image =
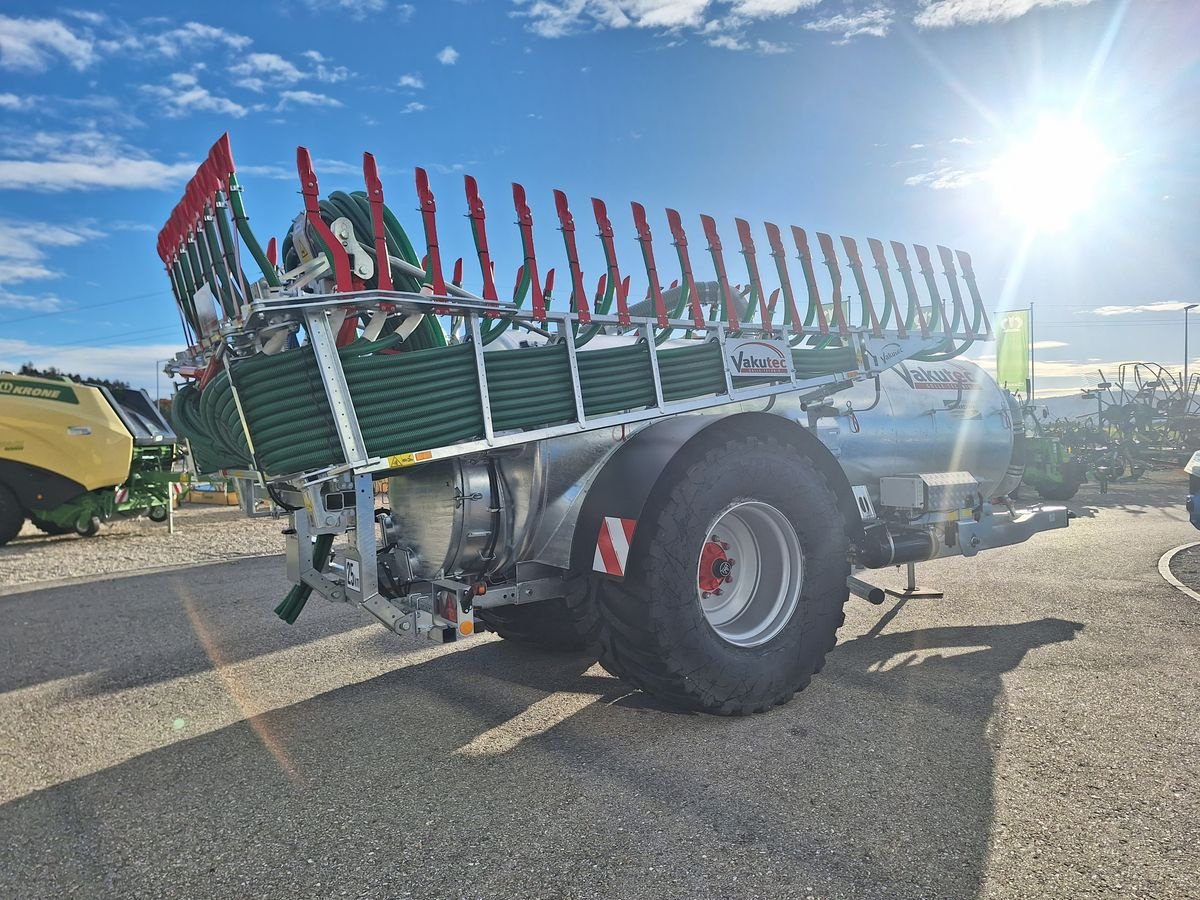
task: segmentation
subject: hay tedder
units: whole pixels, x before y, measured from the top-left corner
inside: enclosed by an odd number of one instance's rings
[[[936,258],[924,247],[868,240],[866,261],[852,238],[809,233],[765,223],[765,255],[748,221],[735,219],[741,280],[734,277],[714,218],[699,217],[713,277],[700,279],[682,215],[666,210],[676,280],[664,285],[665,260],[642,204],[630,206],[645,290],[634,295],[607,206],[591,200],[602,270],[594,293],[586,289],[576,219],[565,194],[554,192],[563,276],[545,267],[525,190],[511,186],[522,256],[511,295],[501,296],[482,195],[473,177],[465,177],[465,214],[479,268],[469,283],[462,259],[449,262],[430,178],[419,168],[415,179],[424,250],[419,254],[387,205],[374,157],[363,154],[364,191],[321,195],[308,150],[296,152],[303,207],[279,244],[262,245],[251,232],[227,136],[200,167],[158,238],[189,345],[170,368],[190,381],[175,397],[173,417],[200,470],[257,479],[288,512],[287,569],[294,586],[275,612],[292,623],[312,592],[365,609],[390,629],[449,640],[489,629],[510,640],[560,648],[592,646],[612,673],[677,705],[722,713],[753,712],[785,700],[808,682],[833,644],[850,591],[880,603],[884,593],[851,572],[1009,545],[1067,522],[1063,508],[1014,509],[1000,501],[1020,481],[1020,409],[980,369],[955,357],[991,332],[968,254],[938,247]],[[387,503],[377,504],[377,479],[388,480]]]

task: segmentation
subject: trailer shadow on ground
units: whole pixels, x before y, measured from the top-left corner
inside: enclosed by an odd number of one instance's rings
[[[235,663],[366,626],[369,620],[347,615],[344,605],[313,600],[295,626],[283,628],[271,609],[291,585],[282,577],[283,561],[279,558],[251,558],[186,569],[177,573],[119,575],[109,580],[44,588],[31,584],[28,591],[0,596],[0,612],[5,620],[20,624],[8,634],[0,633],[0,653],[10,644],[5,666],[0,666],[0,693],[55,680],[85,676],[86,680],[73,686],[78,695],[101,695],[209,670],[214,664],[203,642],[193,639],[180,642],[180,634],[195,637],[189,602],[204,606],[204,625],[211,642],[219,646],[223,663]],[[20,647],[52,639],[61,652],[50,655],[21,653]],[[263,583],[276,588],[277,596],[263,596]],[[380,629],[380,653],[389,634]],[[162,585],[157,590],[147,590],[150,583]],[[395,645],[385,651],[395,655]]]
[[[1015,624],[871,631],[838,647],[820,678],[793,702],[766,715],[735,719],[673,713],[646,702],[583,656],[530,652],[498,641],[442,656],[178,743],[0,806],[0,831],[12,837],[0,851],[0,894],[30,898],[71,894],[169,896],[533,897],[974,897],[982,884],[993,822],[993,760],[1005,699],[1002,679],[1033,649],[1073,639],[1082,624],[1049,618]]]
[[[1083,485],[1075,497],[1065,503],[1078,517],[1093,518],[1106,512],[1117,510],[1137,515],[1164,512],[1170,515],[1177,515],[1182,521],[1188,518],[1183,505],[1188,492],[1186,478],[1180,478],[1176,472],[1154,472],[1136,481],[1121,481],[1110,483],[1104,493],[1095,481]],[[1017,503],[1031,502],[1036,499],[1035,495]]]

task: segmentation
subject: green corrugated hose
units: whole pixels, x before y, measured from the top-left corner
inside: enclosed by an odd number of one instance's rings
[[[339,350],[368,455],[384,457],[484,437],[473,349],[468,343],[448,347],[438,319],[428,315],[405,341],[393,332],[373,341],[357,340]],[[312,349],[301,347],[281,353],[236,361],[232,367],[254,447],[257,469],[279,477],[345,462]],[[487,353],[487,380],[495,432],[539,428],[572,421],[575,415],[567,348],[561,343]],[[221,372],[201,391],[185,387],[176,400],[174,416],[179,433],[190,439],[200,469],[253,467],[226,372]],[[580,352],[577,356],[585,413],[590,417],[653,406],[654,394],[648,346],[640,343]],[[725,393],[724,366],[717,343],[699,342],[692,346],[661,349],[657,356],[665,400],[672,401]],[[365,195],[336,192],[321,204],[323,219],[348,218],[363,246],[373,247],[369,205]],[[852,348],[793,349],[797,375],[807,378],[856,368]],[[389,254],[419,266],[413,246],[390,212],[384,210]],[[393,268],[394,285],[399,290],[417,292],[422,282]],[[300,262],[289,234],[283,243],[283,266],[291,268]]]
[[[293,624],[305,605],[313,589],[307,584],[302,582],[294,586],[275,609],[275,614],[288,624]],[[316,571],[320,572],[328,561],[333,543],[333,535],[327,534],[317,535],[313,544],[313,564]]]

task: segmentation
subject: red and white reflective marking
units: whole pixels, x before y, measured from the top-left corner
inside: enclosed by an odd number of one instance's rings
[[[128,498],[128,489],[125,487],[119,487],[115,489],[115,502],[119,504],[126,502]]]
[[[601,523],[597,540],[593,566],[594,570],[611,576],[624,577],[630,546],[636,525],[636,520],[613,517],[605,517]]]

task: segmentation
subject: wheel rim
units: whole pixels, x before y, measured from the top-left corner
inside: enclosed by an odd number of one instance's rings
[[[705,543],[700,551],[697,569],[697,591],[706,620],[723,641],[740,647],[755,647],[770,641],[787,625],[799,604],[805,558],[795,528],[783,513],[766,503],[758,501],[744,501],[732,505],[719,514],[709,526]]]

